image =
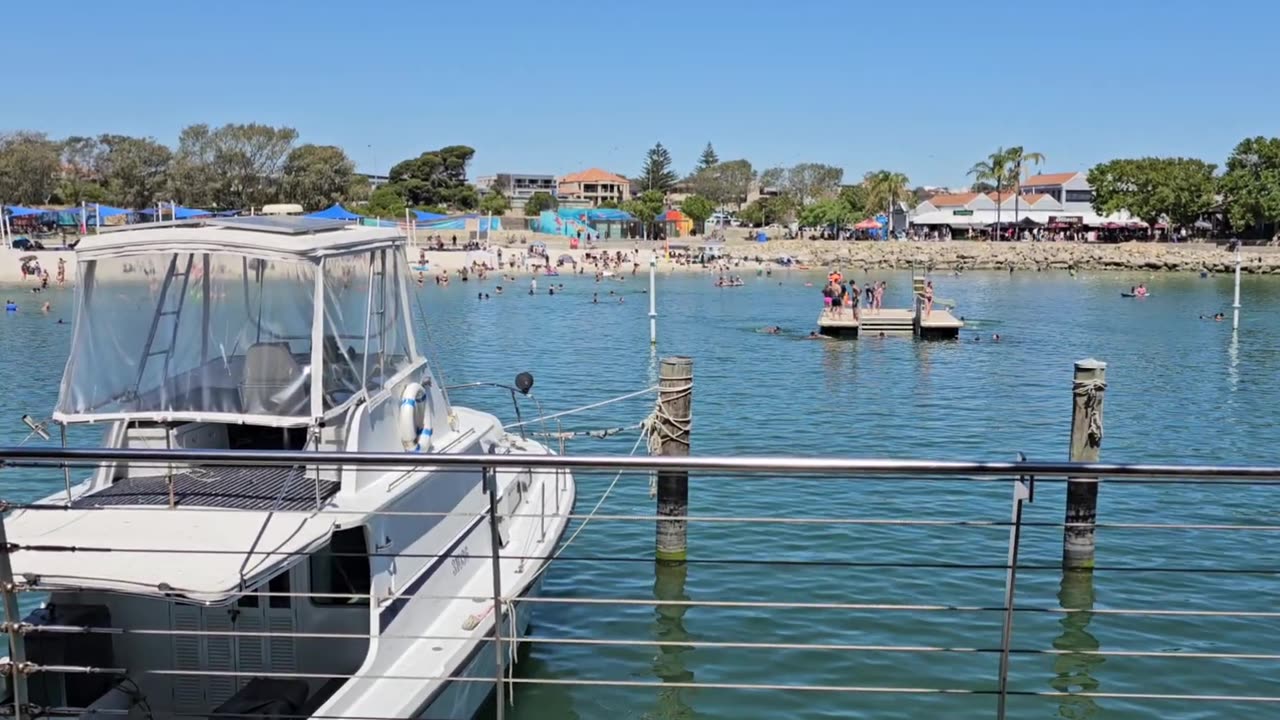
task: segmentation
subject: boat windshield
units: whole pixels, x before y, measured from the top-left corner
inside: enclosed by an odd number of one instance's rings
[[[302,424],[366,390],[379,388],[413,361],[406,314],[402,314],[403,253],[397,248],[385,248],[327,259],[258,257],[231,252],[159,252],[81,261],[73,340],[55,416],[69,421],[98,419],[104,416],[169,418],[231,414],[241,421],[286,420],[283,424]],[[313,373],[313,349],[317,337],[322,344],[319,373]]]

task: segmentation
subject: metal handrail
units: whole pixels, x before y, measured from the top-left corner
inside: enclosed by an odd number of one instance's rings
[[[316,466],[361,465],[375,467],[404,467],[661,471],[665,470],[714,471],[747,474],[777,472],[808,474],[891,476],[931,475],[946,477],[997,478],[1014,483],[1021,476],[1034,476],[1039,481],[1105,477],[1108,482],[1130,480],[1192,479],[1201,484],[1230,480],[1247,480],[1254,484],[1280,484],[1280,465],[1212,465],[1046,461],[980,461],[818,458],[786,456],[735,457],[700,456],[676,457],[573,455],[488,455],[316,451],[27,447],[0,447],[0,463],[31,462],[47,463],[90,462],[185,462],[211,464],[292,466],[300,464]]]
[[[494,563],[493,616],[497,622],[493,642],[496,677],[453,678],[411,674],[379,677],[414,681],[445,680],[494,684],[498,691],[497,717],[504,717],[503,684],[605,687],[771,690],[788,692],[975,695],[994,698],[997,718],[1004,718],[1008,696],[1277,703],[1277,696],[1025,690],[1009,687],[1009,657],[1015,655],[1276,661],[1280,654],[1265,652],[1156,651],[1140,649],[1069,649],[1014,646],[1014,616],[1027,613],[1276,619],[1280,612],[1149,608],[1029,607],[1014,603],[1018,571],[1061,570],[1057,565],[1019,563],[1018,552],[1023,529],[1033,527],[1068,528],[1075,522],[1024,522],[1020,506],[1031,499],[1032,482],[1102,477],[1109,483],[1247,484],[1261,487],[1280,486],[1280,466],[1249,466],[1014,461],[1010,462],[772,457],[653,457],[458,455],[272,451],[21,448],[0,448],[0,466],[35,466],[61,469],[100,462],[166,465],[170,462],[218,465],[357,465],[394,468],[468,468],[483,471],[490,499],[486,516],[495,535],[498,518],[495,469],[551,469],[636,471],[681,470],[710,474],[716,482],[772,474],[807,480],[864,481],[888,477],[911,480],[1013,483],[1013,514],[1001,520],[972,519],[808,518],[689,516],[688,521],[735,523],[777,522],[850,526],[996,527],[1009,532],[1007,558],[948,563],[923,558],[918,562],[878,562],[860,559],[694,558],[687,563],[804,564],[823,566],[1005,569],[1005,601],[999,605],[845,603],[585,597],[506,597],[497,574],[498,554],[468,556]],[[506,661],[516,647],[539,644],[593,647],[630,647],[859,652],[1000,654],[996,686],[952,687],[873,686],[764,682],[657,682],[623,679],[505,677]],[[503,625],[518,602],[592,605],[702,607],[953,613],[1003,613],[1004,623],[998,642],[959,644],[872,643],[629,638],[621,637],[511,636]],[[180,630],[158,628],[31,626],[16,617],[16,593],[48,590],[39,586],[25,587],[0,567],[0,590],[6,598],[6,626],[14,646],[22,649],[23,637],[39,633],[70,633],[317,638],[371,638],[460,641],[464,636],[358,633]],[[1203,529],[1274,532],[1280,525],[1139,523],[1089,523],[1089,527],[1129,529]],[[1139,572],[1276,573],[1276,568],[1098,566],[1094,569]],[[7,668],[15,676],[38,672],[113,673],[121,669],[69,665],[28,665]],[[64,547],[42,543],[40,551],[184,552],[175,548],[117,548],[106,538],[100,547]],[[157,668],[137,672],[165,676],[242,677],[243,672]],[[260,672],[253,676],[316,679],[349,679],[357,676],[322,673]],[[653,562],[652,557],[580,557],[557,555],[559,561]],[[652,515],[595,515],[569,515],[582,520],[655,521]],[[67,510],[66,506],[50,503],[3,503],[0,509]],[[261,596],[335,597],[328,593],[264,591]],[[20,716],[41,711],[14,696],[14,712]],[[27,546],[5,543],[0,517],[0,554],[22,551]],[[422,595],[407,600],[477,599],[473,596]],[[460,513],[387,511],[388,515],[448,516]],[[545,511],[520,513],[520,517],[548,517]],[[414,557],[437,558],[441,555],[418,553]],[[322,509],[317,512],[354,512]]]

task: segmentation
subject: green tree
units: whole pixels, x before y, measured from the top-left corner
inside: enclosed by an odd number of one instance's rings
[[[720,162],[718,157],[712,145],[709,141],[705,147],[699,159],[699,161],[695,169],[695,174],[703,171],[716,165]]]
[[[848,204],[838,197],[833,197],[816,201],[806,206],[800,210],[799,222],[803,227],[842,227],[857,221],[858,216]]]
[[[98,165],[109,203],[128,208],[148,208],[164,198],[169,181],[169,172],[173,156],[169,148],[152,139],[110,134],[99,136],[98,141],[103,150]]]
[[[304,144],[290,151],[283,165],[282,174],[284,197],[303,206],[309,210],[321,209],[348,199],[355,174],[355,166],[342,149],[331,145]]]
[[[479,199],[475,189],[467,184],[466,168],[475,152],[470,146],[455,145],[422,153],[418,157],[402,161],[390,169],[390,182],[398,187],[400,193],[413,205],[446,205],[469,211],[478,206]]]
[[[789,168],[772,168],[761,173],[760,182],[762,187],[775,188],[787,195],[794,206],[800,208],[817,200],[830,197],[837,193],[843,176],[843,170],[833,166],[817,163],[801,163]]]
[[[480,199],[478,208],[481,213],[500,216],[507,212],[510,207],[507,197],[500,191],[491,189],[484,197]]]
[[[869,207],[867,187],[863,182],[856,185],[847,185],[842,187],[838,195],[838,200],[843,204],[855,221],[875,213]]]
[[[1227,160],[1224,174],[1220,177],[1219,188],[1226,203],[1228,219],[1233,227],[1241,231],[1268,223],[1280,223],[1280,138],[1259,136],[1242,140],[1235,148]]]
[[[658,191],[664,193],[668,192],[677,182],[677,175],[672,169],[672,158],[669,151],[659,142],[647,152],[639,181],[642,191]]]
[[[621,209],[632,215],[646,228],[647,237],[654,237],[655,217],[665,209],[665,194],[658,190],[646,190],[636,197],[623,203]]]
[[[75,205],[84,202],[106,202],[106,193],[102,186],[102,178],[100,164],[104,150],[98,138],[91,137],[74,136],[61,141],[61,162],[62,168],[57,194],[62,203]]]
[[[1039,166],[1044,162],[1045,156],[1038,152],[1028,152],[1021,146],[1014,146],[1006,150],[1007,159],[1011,176],[1007,185],[1013,189],[1014,195],[1014,222],[1018,222],[1021,188],[1021,184],[1024,178],[1024,170],[1026,166],[1031,165]]]
[[[1001,221],[1001,206],[999,201],[1011,175],[1011,167],[1008,152],[1001,146],[984,160],[974,164],[968,171],[968,175],[974,178],[975,183],[989,183],[993,184],[997,193],[996,211],[998,227]]]
[[[866,173],[863,182],[866,194],[864,207],[869,215],[884,212],[891,213],[892,206],[900,202],[906,203],[915,198],[908,178],[905,174],[886,170],[879,170]]]
[[[542,211],[554,210],[558,207],[558,203],[555,197],[546,192],[539,191],[532,194],[526,201],[524,208],[525,215],[531,217],[540,215]]]
[[[779,195],[775,197],[761,197],[753,201],[740,210],[738,214],[739,218],[754,226],[761,226],[783,222],[788,219],[793,211],[793,204],[789,197]]]
[[[372,192],[369,199],[359,211],[361,214],[372,217],[402,219],[407,207],[406,200],[393,185],[385,185]]]
[[[704,224],[715,212],[715,204],[707,198],[695,194],[687,197],[680,203],[680,210],[692,220],[696,231],[701,232]]]
[[[1113,160],[1096,166],[1089,171],[1088,178],[1094,193],[1094,209],[1101,214],[1111,214],[1124,210],[1152,225],[1163,220],[1176,227],[1187,227],[1211,208],[1215,201],[1215,165],[1189,158],[1141,158]]]
[[[689,179],[689,183],[695,193],[704,196],[718,206],[731,205],[739,208],[745,201],[755,177],[755,172],[749,161],[742,159],[718,163],[712,166],[702,169]]]
[[[48,139],[43,133],[21,131],[0,136],[0,202],[36,205],[47,203],[57,190],[61,159],[61,145]]]
[[[283,167],[297,137],[297,130],[251,123],[247,124],[228,124],[214,129],[202,123],[183,128],[175,155],[171,180],[172,193],[178,201],[191,205],[236,208],[259,206],[277,201],[281,196]]]
[[[610,198],[605,200],[600,201],[597,207],[601,209],[620,209],[621,204],[618,200]]]

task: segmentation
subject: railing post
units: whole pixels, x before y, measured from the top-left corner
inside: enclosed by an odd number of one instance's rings
[[[1095,462],[1099,460],[1103,429],[1103,403],[1106,387],[1106,363],[1090,359],[1075,362],[1073,385],[1073,404],[1069,460],[1075,462]],[[1096,511],[1099,483],[1099,478],[1068,478],[1063,543],[1063,563],[1065,568],[1092,568],[1094,564]]]
[[[689,456],[692,413],[693,360],[687,357],[670,357],[661,360],[657,414],[654,430],[658,438],[658,455],[684,457]],[[664,470],[657,473],[656,513],[658,517],[656,531],[656,558],[660,561],[685,561],[687,556],[688,473],[684,470]]]
[[[1032,502],[1034,498],[1034,477],[1023,476],[1014,482],[1013,503],[1007,557],[1005,595],[998,682],[997,720],[1005,720],[1008,689],[1008,678],[1015,602],[1016,574],[1019,552],[1023,504]],[[1019,453],[1019,462],[1025,461],[1025,456]]]
[[[29,717],[28,698],[28,687],[25,669],[27,661],[24,638],[18,627],[22,619],[19,612],[16,590],[10,557],[10,547],[8,542],[4,516],[0,512],[0,591],[3,595],[4,615],[6,627],[9,638],[9,667],[7,671],[12,688],[15,718],[21,720]]]
[[[482,476],[489,504],[489,521],[492,556],[494,636],[496,691],[496,720],[504,720],[505,706],[504,688],[505,660],[502,635],[503,607],[501,569],[501,535],[499,525],[496,470],[487,466],[482,468]]]

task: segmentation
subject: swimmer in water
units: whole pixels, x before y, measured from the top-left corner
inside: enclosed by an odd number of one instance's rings
[[[992,339],[993,342],[1000,342],[1000,338],[1001,339],[999,334],[993,334]]]
[[[51,302],[45,302],[42,306],[42,313],[48,314],[51,310]]]
[[[805,339],[812,340],[823,340],[827,339],[825,336],[821,335],[816,331],[811,331]]]
[[[776,326],[767,326],[759,331],[765,334],[769,334],[776,335],[782,333],[782,327],[774,325]]]
[[[598,293],[593,292],[592,303],[593,304],[598,304]]]

